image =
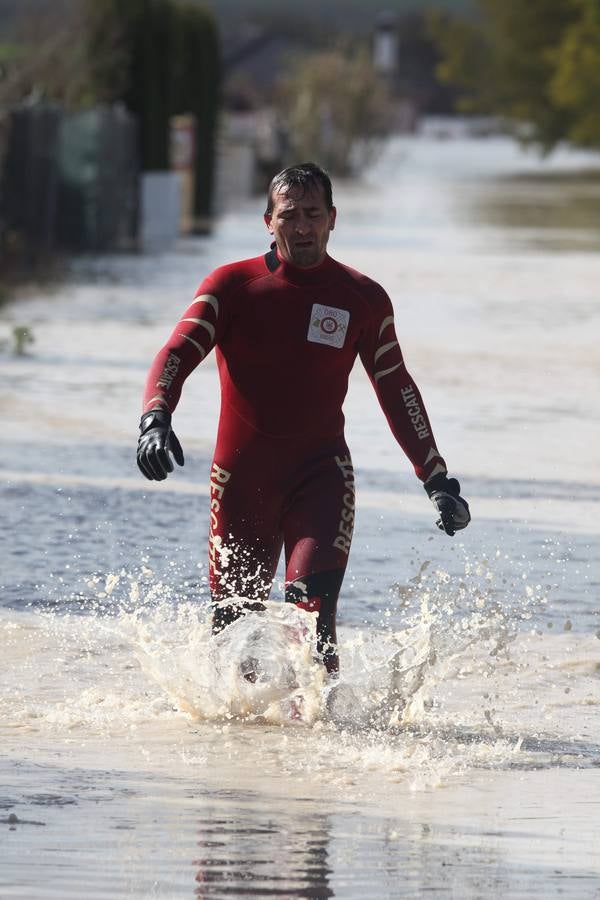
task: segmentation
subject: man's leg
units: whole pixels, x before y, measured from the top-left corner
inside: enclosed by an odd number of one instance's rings
[[[285,598],[286,602],[293,602],[299,607],[310,612],[317,612],[317,649],[329,674],[337,673],[339,669],[336,626],[337,603],[346,569],[335,569],[317,573],[286,583]]]
[[[213,461],[210,487],[209,578],[213,610],[213,631],[217,633],[248,610],[260,610],[268,598],[281,550],[282,540],[278,533],[276,521],[279,507],[275,499],[263,491],[249,490],[248,476],[237,467],[233,472]]]
[[[336,673],[339,669],[336,628],[337,603],[347,564],[354,524],[354,474],[349,454],[345,444],[341,444],[331,455],[322,458],[306,472],[301,487],[293,496],[283,521],[286,555],[286,600],[308,610],[317,612],[318,650],[329,673]]]

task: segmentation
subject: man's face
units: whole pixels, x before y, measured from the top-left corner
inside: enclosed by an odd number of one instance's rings
[[[281,257],[287,262],[303,268],[308,268],[319,264],[324,259],[330,232],[334,227],[336,215],[336,208],[327,209],[322,186],[318,185],[311,189],[294,188],[289,191],[279,191],[273,195],[273,209],[271,214],[265,214],[264,218],[269,232],[273,235]]]

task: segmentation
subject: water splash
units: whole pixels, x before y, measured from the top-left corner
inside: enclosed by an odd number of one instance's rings
[[[442,684],[475,669],[482,678],[488,675],[516,635],[516,626],[505,609],[472,576],[456,584],[446,572],[436,571],[424,583],[424,566],[411,590],[421,603],[407,627],[396,629],[340,629],[341,676],[330,681],[316,658],[315,616],[286,603],[268,602],[263,612],[249,612],[216,636],[212,635],[207,608],[190,603],[157,602],[161,588],[148,587],[137,610],[121,618],[123,633],[132,644],[144,672],[167,693],[178,708],[198,719],[311,725],[320,719],[348,729],[387,729],[425,724],[436,704],[436,693]],[[139,585],[131,588],[139,598]]]
[[[80,742],[137,734],[141,754],[158,739],[187,766],[186,734],[200,734],[188,759],[203,758],[212,739],[227,747],[227,754],[247,753],[248,741],[274,754],[285,777],[306,775],[327,786],[370,777],[369,773],[410,784],[416,790],[437,785],[473,768],[558,765],[592,765],[598,751],[593,735],[598,732],[596,637],[568,631],[553,635],[534,627],[528,616],[546,597],[519,575],[510,591],[494,576],[493,561],[469,560],[461,577],[424,565],[408,585],[394,588],[381,622],[405,621],[402,626],[339,627],[341,675],[332,682],[316,659],[315,616],[286,603],[269,602],[263,612],[250,612],[216,636],[211,634],[209,605],[187,600],[178,577],[172,583],[153,574],[149,567],[88,578],[84,616],[73,602],[72,613],[58,614],[55,609],[0,618],[7,669],[6,690],[0,701],[0,726],[4,735],[46,734]]]
[[[142,610],[124,618],[123,626],[133,644],[142,669],[166,690],[181,709],[198,719],[232,719],[273,724],[296,723],[312,724],[321,714],[325,670],[316,658],[316,620],[314,615],[289,604],[268,602],[262,612],[248,612],[217,635],[212,635],[208,615],[201,616],[194,604],[183,604],[176,608],[163,604],[150,610]]]

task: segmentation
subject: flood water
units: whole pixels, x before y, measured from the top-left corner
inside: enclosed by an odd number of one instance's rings
[[[268,613],[211,639],[207,619],[208,476],[219,403],[215,358],[207,358],[188,381],[173,423],[186,453],[186,466],[162,484],[149,484],[138,474],[134,455],[144,379],[149,363],[206,273],[218,265],[266,251],[262,197],[224,215],[210,238],[185,240],[165,255],[77,260],[65,285],[37,290],[0,310],[3,441],[0,446],[2,508],[0,714],[0,896],[5,897],[418,897],[600,897],[600,455],[600,300],[600,157],[563,150],[544,162],[504,138],[438,140],[426,135],[394,140],[360,181],[333,185],[338,217],[330,254],[379,280],[392,296],[404,358],[426,400],[439,446],[471,505],[472,525],[452,540],[436,530],[432,507],[391,435],[364,372],[356,365],[345,409],[357,480],[357,524],[340,610],[342,677],[332,688],[312,661],[310,616],[281,606],[276,583]],[[251,645],[270,662],[272,677],[254,685],[239,677],[239,663]],[[27,326],[35,339],[22,357],[13,353],[13,328]]]

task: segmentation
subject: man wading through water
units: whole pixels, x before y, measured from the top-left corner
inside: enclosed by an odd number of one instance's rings
[[[163,480],[174,469],[170,454],[180,466],[184,464],[183,451],[170,425],[185,379],[215,347],[221,387],[221,410],[210,484],[209,566],[214,631],[221,630],[248,609],[258,610],[268,597],[282,547],[285,552],[286,574],[285,600],[317,614],[318,650],[329,673],[337,673],[336,608],[350,549],[354,519],[354,474],[345,436],[342,408],[354,359],[359,354],[392,431],[437,510],[439,527],[450,535],[467,526],[471,516],[456,479],[448,479],[445,462],[438,451],[421,395],[405,366],[395,331],[392,305],[384,289],[368,277],[330,258],[326,248],[336,220],[330,178],[319,166],[309,163],[283,169],[271,182],[264,220],[274,242],[267,254],[221,267],[207,276],[150,369],[145,388],[137,457],[139,468],[148,479]]]

